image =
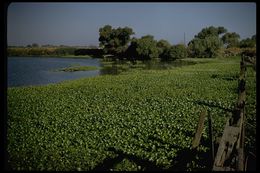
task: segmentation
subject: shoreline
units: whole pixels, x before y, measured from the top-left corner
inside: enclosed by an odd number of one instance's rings
[[[29,57],[34,58],[32,57],[41,58],[65,58],[80,59],[86,59],[99,58],[97,57],[93,57],[89,55],[78,55],[80,56],[75,55],[71,55],[57,56],[53,56],[49,55],[51,56],[45,55],[47,56],[39,55],[32,55],[34,56],[30,55],[27,55],[23,56],[7,56],[7,58],[14,57],[21,57],[21,58],[25,57]]]

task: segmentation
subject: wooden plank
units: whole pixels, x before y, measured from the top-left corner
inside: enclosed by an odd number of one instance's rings
[[[224,134],[223,134],[221,139],[220,142],[217,152],[214,163],[214,166],[222,166],[222,164],[221,164],[225,158],[225,151],[224,153],[225,147],[224,138]],[[224,129],[226,129],[227,126],[229,126],[229,120],[227,120],[226,124]]]
[[[198,146],[200,142],[201,136],[203,131],[205,118],[206,116],[206,112],[205,110],[201,112],[199,120],[197,127],[196,133],[192,142],[192,148],[194,148],[198,147]]]
[[[213,169],[213,171],[235,171],[235,169],[230,167],[222,167],[214,166]]]
[[[238,159],[236,167],[237,171],[244,171],[244,153],[242,148],[240,148],[236,151],[238,151],[238,155],[237,159],[238,157],[237,161]]]
[[[233,150],[234,147],[235,149],[235,145],[238,140],[240,132],[240,128],[238,127],[229,126],[228,128],[227,126],[225,137],[224,135],[225,139],[225,142],[227,147],[226,156],[225,160],[227,160],[230,156]]]
[[[229,120],[228,120],[225,127],[222,138],[220,142],[220,143],[216,156],[214,163],[214,166],[218,166],[222,167],[226,159],[227,160],[229,158],[233,150],[235,144],[238,139],[240,131],[241,130],[237,127],[229,126]]]
[[[244,114],[242,110],[240,113],[240,118],[237,124],[237,128],[238,127],[240,132],[236,148],[238,149],[242,147],[240,146],[243,146],[242,141],[243,136],[244,138],[243,134],[244,136],[243,131],[244,118]]]
[[[245,90],[240,92],[237,104],[237,107],[242,108],[245,106],[246,92]]]

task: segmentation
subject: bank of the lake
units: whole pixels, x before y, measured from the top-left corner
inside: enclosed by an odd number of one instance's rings
[[[48,58],[67,58],[82,59],[92,58],[96,58],[98,57],[94,57],[90,55],[76,55],[70,54],[72,55],[55,55],[57,56],[53,55],[34,55],[18,56],[10,56],[13,57],[22,57],[20,58],[27,57],[33,57]]]
[[[118,75],[106,75],[69,81],[43,86],[8,88],[7,98],[8,110],[7,134],[8,144],[7,148],[10,156],[8,163],[12,169],[17,170],[107,170],[179,170],[211,170],[208,160],[209,146],[205,143],[200,145],[197,153],[190,155],[186,165],[182,168],[179,162],[181,157],[190,150],[191,145],[201,110],[207,110],[213,118],[213,134],[215,138],[221,136],[226,120],[236,101],[240,57],[213,59],[203,63],[163,70],[131,70]],[[247,120],[251,125],[256,125],[255,119],[256,101],[256,80],[253,69],[247,68],[247,100],[246,104]],[[255,149],[255,129],[246,130],[247,135],[246,148]],[[210,139],[207,134],[207,124],[201,140],[206,142]]]

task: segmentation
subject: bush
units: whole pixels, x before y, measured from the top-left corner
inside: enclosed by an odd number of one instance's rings
[[[234,47],[229,48],[223,49],[222,53],[221,54],[222,56],[227,57],[232,56],[236,56],[240,55],[242,50],[240,48]]]
[[[139,39],[133,39],[130,46],[128,48],[126,52],[126,57],[127,55],[128,59],[135,60],[148,60],[157,59],[159,56],[158,47],[157,49],[157,44],[156,40],[154,40],[153,36],[149,35],[145,36],[144,36]]]
[[[187,58],[188,54],[186,47],[182,44],[177,44],[179,45],[172,46],[172,58],[175,59],[180,59]]]
[[[249,57],[253,57],[256,58],[256,48],[245,48],[243,49],[242,50],[241,55]]]

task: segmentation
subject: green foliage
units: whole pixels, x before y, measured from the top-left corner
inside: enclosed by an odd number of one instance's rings
[[[57,70],[60,71],[70,72],[81,71],[87,71],[98,70],[98,67],[94,66],[73,66],[65,68],[64,68]]]
[[[120,55],[124,53],[127,48],[128,44],[130,40],[130,36],[134,33],[132,29],[128,27],[121,28],[121,27],[114,29],[109,25],[105,25],[104,27],[99,29],[99,36],[100,46],[104,47],[105,54],[106,53],[107,53],[115,55]]]
[[[209,27],[203,28],[195,37],[195,38],[204,39],[207,37],[211,36],[215,36],[218,37],[219,35],[228,32],[226,31],[228,30],[223,27],[217,27],[211,26]]]
[[[219,37],[215,36],[209,36],[203,39],[194,38],[188,45],[189,47],[190,53],[192,57],[209,58],[216,57],[218,54],[218,52],[223,44]]]
[[[227,47],[227,48],[238,47],[239,45],[239,43],[240,35],[234,32],[231,33],[227,32],[229,33],[225,33],[222,37],[223,38],[221,38],[223,42]]]
[[[167,53],[169,53],[166,55],[167,59],[167,60],[171,60],[180,59],[187,58],[188,54],[186,47],[182,44],[177,44],[179,45],[175,45],[171,47]]]
[[[165,58],[163,58],[167,52],[171,47],[171,44],[166,40],[159,40],[157,43],[157,47],[159,55],[160,58],[163,59]]]
[[[36,43],[34,43],[33,42],[32,47],[38,47],[40,46]]]
[[[74,50],[75,52],[76,48],[64,47],[59,48],[55,49],[54,54],[57,55],[74,55]]]
[[[127,56],[131,58],[128,59],[137,60],[149,60],[159,58],[159,52],[157,48],[157,44],[156,40],[154,40],[153,36],[149,35],[145,35],[147,36],[144,36],[139,39],[133,39],[129,47],[126,52]]]
[[[212,58],[218,56],[220,48],[223,46],[223,43],[219,37],[222,34],[227,32],[227,30],[223,27],[215,27],[211,26],[209,27],[204,28],[196,35],[195,36],[193,40],[192,40],[188,43],[190,56],[193,57],[208,58]]]
[[[42,47],[28,47],[26,48],[8,48],[7,51],[8,56],[63,56],[74,55],[74,50],[75,52],[76,48],[70,47],[60,47],[56,48]]]
[[[240,41],[240,48],[252,48],[256,47],[256,35],[254,35],[250,38],[247,38]]]
[[[134,162],[131,161],[127,159],[123,159],[121,162],[116,165],[115,164],[115,168],[111,170],[114,171],[139,171],[141,170],[141,166],[139,166]]]
[[[92,170],[98,165],[102,164],[105,159],[115,158],[116,154],[107,148],[113,148],[129,155],[155,163],[165,169],[173,164],[173,160],[177,157],[179,152],[190,148],[201,110],[206,108],[212,116],[214,137],[222,135],[227,113],[225,109],[232,109],[237,100],[237,80],[226,80],[227,77],[233,77],[239,74],[239,57],[225,59],[195,59],[196,61],[207,62],[163,71],[153,70],[134,71],[115,76],[107,75],[65,82],[43,86],[8,88],[7,95],[8,116],[7,127],[7,150],[10,156],[8,162],[11,168],[15,170],[59,170],[63,171],[76,170]],[[256,95],[255,77],[250,77],[247,86],[247,93],[248,104],[246,112],[252,123],[255,117]],[[125,160],[115,167],[119,170],[139,170],[138,164]],[[251,136],[247,142],[247,146],[251,146],[255,136]],[[207,132],[206,124],[202,138],[208,140]],[[200,146],[204,150],[208,150],[208,146]],[[197,164],[190,164],[190,169]],[[250,70],[247,76],[252,76]],[[183,59],[188,61],[191,59]]]

